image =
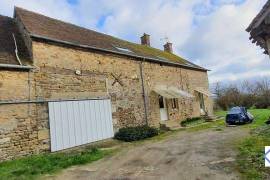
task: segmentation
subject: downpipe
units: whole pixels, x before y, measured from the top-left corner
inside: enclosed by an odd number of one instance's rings
[[[144,79],[143,72],[143,64],[144,60],[139,63],[140,69],[140,73],[142,85],[142,89],[144,104],[144,112],[146,125],[148,125],[148,118],[147,103],[147,99],[145,91]]]

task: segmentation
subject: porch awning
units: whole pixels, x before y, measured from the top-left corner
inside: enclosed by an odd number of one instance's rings
[[[209,91],[199,87],[194,90],[204,95],[209,97],[213,95],[209,92]]]
[[[156,93],[168,99],[179,98],[191,98],[195,97],[191,94],[190,94],[187,92],[174,87],[168,87],[170,88],[162,87],[156,87],[154,90]]]

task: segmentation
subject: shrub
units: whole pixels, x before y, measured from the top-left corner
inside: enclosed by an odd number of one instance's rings
[[[144,139],[156,136],[157,134],[158,136],[158,129],[154,128],[155,127],[143,126],[138,126],[136,127],[127,127],[119,129],[119,130],[115,135],[115,139],[116,139],[128,142],[141,140]]]

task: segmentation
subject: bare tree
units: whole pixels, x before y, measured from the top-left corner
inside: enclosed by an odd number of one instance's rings
[[[248,108],[254,106],[257,108],[266,108],[270,107],[270,80],[268,79],[262,79],[264,80],[259,80],[255,82],[247,81],[243,81],[242,83],[235,85],[237,84],[231,84],[226,86],[222,86],[219,82],[215,86],[215,93],[217,96],[216,103],[216,107],[219,107],[225,110],[231,107],[236,106],[244,106]]]

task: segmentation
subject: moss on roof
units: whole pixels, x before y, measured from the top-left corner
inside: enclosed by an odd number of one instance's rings
[[[68,23],[58,20],[36,13],[20,8],[15,7],[15,16],[19,18],[29,33],[51,39],[54,39],[71,43],[80,45],[84,45],[92,47],[96,47],[100,49],[108,50],[116,52],[123,53],[122,51],[116,48],[117,47],[128,49],[134,53],[130,53],[125,52],[126,54],[145,57],[145,59],[156,59],[157,62],[165,61],[167,63],[182,65],[187,66],[205,71],[205,69],[190,62],[174,54],[170,53],[154,48],[130,42],[108,35],[91,30]]]

